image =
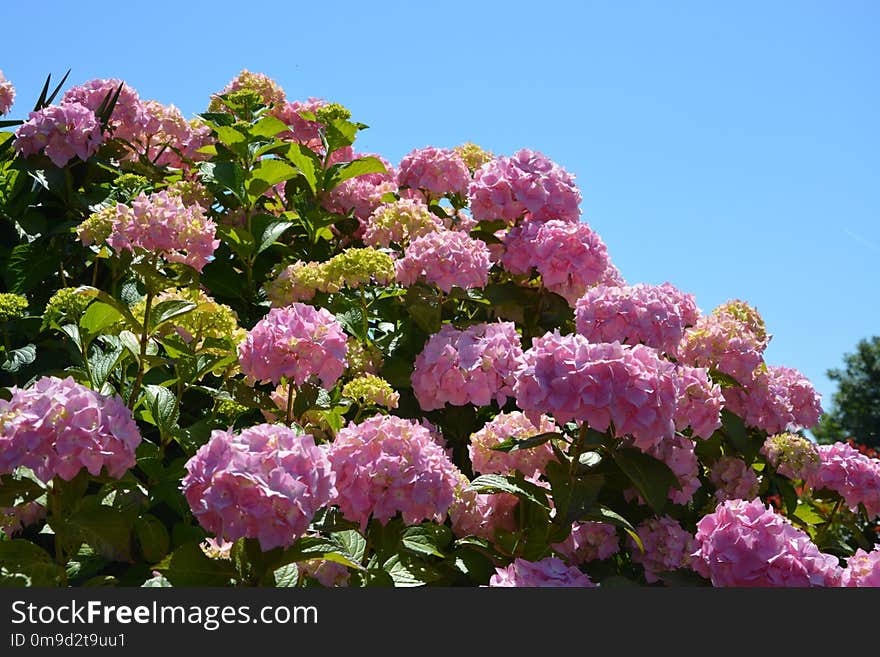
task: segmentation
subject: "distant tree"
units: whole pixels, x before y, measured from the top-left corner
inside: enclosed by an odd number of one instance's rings
[[[880,447],[880,335],[859,341],[854,353],[844,354],[845,369],[832,369],[827,372],[828,377],[838,383],[838,391],[833,395],[831,405],[812,432],[818,442],[823,443],[852,439],[856,442],[871,447]]]

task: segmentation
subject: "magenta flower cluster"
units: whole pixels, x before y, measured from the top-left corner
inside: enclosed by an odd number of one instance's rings
[[[359,221],[363,227],[367,225],[371,214],[382,205],[384,196],[397,191],[396,178],[396,173],[392,165],[379,155],[372,153],[356,153],[353,158],[360,158],[370,156],[379,159],[385,167],[387,173],[374,173],[358,176],[344,181],[332,189],[327,195],[323,202],[324,209],[337,214],[345,215],[351,212]],[[372,244],[364,238],[365,244]]]
[[[326,388],[332,387],[346,368],[347,337],[333,315],[324,308],[318,309],[303,303],[294,303],[289,306],[271,309],[248,333],[238,347],[239,363],[243,373],[254,380],[278,384],[283,378],[301,386],[315,375]]]
[[[396,262],[396,273],[398,282],[409,287],[421,279],[434,285],[448,294],[455,286],[463,289],[482,288],[486,286],[491,265],[490,252],[484,242],[470,237],[464,233],[452,230],[445,230],[428,233],[416,238],[406,247],[404,257]]]
[[[847,560],[847,567],[842,570],[841,577],[841,587],[867,587],[876,588],[880,587],[880,547],[876,547],[870,552],[866,552],[860,548]]]
[[[14,102],[15,96],[15,89],[12,83],[6,79],[1,70],[0,73],[0,117],[8,114]]]
[[[757,496],[759,489],[759,479],[753,468],[740,458],[726,455],[718,458],[709,470],[709,481],[716,487],[715,496],[718,502],[722,502],[734,499],[752,499]]]
[[[693,567],[699,573],[710,580],[715,587],[787,587],[836,586],[841,578],[837,557],[821,553],[806,534],[756,498],[752,501],[728,500],[698,522]]]
[[[93,114],[99,110],[107,98],[113,98],[121,87],[117,100],[108,123],[108,129],[113,137],[131,143],[138,141],[144,133],[150,120],[150,115],[136,91],[119,79],[93,79],[81,85],[75,86],[66,91],[62,98],[62,105],[73,103],[77,103],[89,109]]]
[[[22,466],[30,468],[39,479],[47,483],[56,476],[66,481],[72,480],[83,468],[96,477],[105,469],[108,476],[119,479],[135,464],[135,451],[142,438],[130,411],[119,397],[105,397],[78,383],[72,378],[43,377],[26,389],[13,388],[11,400],[0,400],[0,474],[7,474]]]
[[[469,484],[464,478],[463,485],[457,492],[457,498],[449,510],[452,531],[458,537],[475,536],[494,542],[499,531],[513,532],[516,528],[516,517],[515,512],[520,498],[508,493],[481,494],[465,487]]]
[[[454,501],[461,474],[435,440],[428,429],[412,421],[392,416],[375,416],[358,424],[352,424],[340,430],[329,450],[329,456],[336,479],[338,495],[335,501],[347,519],[360,523],[363,529],[372,517],[384,524],[399,513],[408,525],[427,520],[443,521]]]
[[[860,504],[864,505],[870,519],[880,516],[880,459],[868,457],[846,443],[839,442],[829,445],[818,445],[820,463],[819,468],[808,474],[807,483],[815,490],[828,489],[839,494],[851,509],[856,509]]]
[[[479,406],[488,405],[494,398],[500,406],[512,395],[517,371],[523,363],[523,352],[515,325],[510,322],[477,324],[460,331],[449,324],[444,324],[439,332],[431,336],[420,354],[416,357],[412,377],[413,390],[421,408],[426,411],[443,408],[446,403],[457,406],[469,403]]]
[[[235,434],[230,431],[213,431],[210,438],[186,464],[187,473],[182,481],[182,490],[195,516],[204,528],[222,538],[233,541],[245,537],[258,539],[262,550],[288,546],[305,533],[315,513],[335,498],[335,474],[331,469],[326,450],[316,445],[312,436],[298,433],[282,425],[260,424]]]
[[[577,565],[596,560],[604,560],[619,552],[620,548],[620,542],[615,526],[605,523],[590,521],[574,523],[570,534],[562,543],[552,544],[553,549],[567,560],[570,564]]]
[[[521,217],[526,216],[540,222],[556,219],[568,222],[577,222],[580,214],[581,195],[574,182],[574,177],[541,153],[524,149],[509,157],[499,157],[486,163],[476,171],[468,189],[471,210],[476,221],[503,220],[511,224]]]
[[[724,390],[726,405],[730,410],[738,415],[749,425],[772,434],[815,426],[822,412],[820,397],[807,378],[796,369],[776,366],[766,366],[755,371],[750,381],[742,387],[729,387]]]
[[[750,380],[755,369],[763,363],[763,353],[767,345],[767,338],[755,332],[749,323],[733,315],[723,312],[714,312],[698,318],[694,325],[686,331],[678,352],[680,360],[684,363],[699,367],[714,368],[744,384]]]
[[[639,549],[630,537],[629,541],[632,548],[632,561],[643,565],[646,581],[652,583],[663,580],[663,572],[691,567],[691,554],[695,548],[695,538],[675,520],[667,515],[648,519],[638,525],[637,533],[643,544],[644,552]]]
[[[92,110],[76,102],[68,102],[60,105],[51,105],[40,110],[30,113],[28,120],[16,130],[14,147],[19,154],[26,157],[38,153],[44,153],[57,167],[62,167],[76,157],[82,160],[86,160],[97,152],[104,139],[100,126]]]
[[[420,190],[433,199],[452,194],[465,196],[471,180],[470,171],[460,155],[455,150],[432,147],[413,150],[402,159],[397,170],[397,182],[399,187]]]
[[[685,365],[678,365],[677,371],[679,395],[675,418],[676,430],[682,430],[689,426],[694,437],[709,438],[721,425],[721,411],[724,405],[724,397],[720,386],[712,382],[705,368],[696,368]]]
[[[542,415],[537,425],[533,424],[522,412],[516,411],[508,413],[500,413],[478,431],[471,435],[468,450],[474,471],[483,474],[491,473],[512,474],[516,470],[528,477],[536,477],[542,474],[548,462],[556,458],[548,442],[531,448],[506,452],[491,449],[510,438],[521,440],[545,433],[558,432],[559,428],[549,417]]]
[[[574,566],[569,566],[557,557],[548,557],[536,562],[532,562],[518,557],[506,568],[497,568],[495,573],[489,580],[489,587],[596,587],[587,575]]]

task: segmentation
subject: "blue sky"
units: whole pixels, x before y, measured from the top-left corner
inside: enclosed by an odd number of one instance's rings
[[[824,376],[861,338],[880,333],[880,220],[879,45],[880,4],[872,2],[519,2],[335,2],[331,4],[289,2],[78,2],[45,6],[37,18],[32,3],[6,2],[1,68],[19,91],[14,117],[30,109],[48,72],[57,80],[69,66],[72,84],[98,77],[122,77],[144,97],[175,104],[188,116],[205,109],[208,97],[244,68],[276,78],[291,100],[317,96],[348,105],[355,118],[371,126],[359,141],[359,149],[379,152],[394,163],[413,147],[456,145],[469,139],[501,155],[526,147],[542,151],[575,175],[583,194],[583,217],[607,242],[611,256],[629,282],[671,283],[693,294],[704,311],[730,298],[741,298],[758,307],[774,337],[766,354],[768,362],[796,367],[810,377],[828,405],[835,386]]]

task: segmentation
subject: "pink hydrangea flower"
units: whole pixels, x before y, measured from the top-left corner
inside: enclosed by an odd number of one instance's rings
[[[527,274],[535,267],[541,276],[543,285],[549,290],[563,296],[572,306],[591,286],[604,282],[609,265],[609,260],[606,247],[599,236],[586,224],[554,220],[543,222],[531,220],[514,227],[506,235],[501,263],[510,273]]]
[[[517,497],[508,493],[481,494],[467,488],[469,481],[462,475],[461,485],[456,492],[456,498],[449,511],[453,533],[458,537],[475,536],[494,542],[499,531],[513,532],[516,528],[516,519],[515,510],[519,501]]]
[[[459,487],[460,473],[426,428],[412,421],[392,416],[375,416],[358,424],[352,424],[340,430],[330,448],[329,457],[336,476],[338,495],[335,501],[347,519],[360,523],[363,530],[371,517],[384,524],[400,512],[406,524],[415,524],[425,520],[443,521],[455,499],[455,490]]]
[[[186,264],[200,272],[208,262],[213,261],[213,254],[221,242],[215,238],[216,224],[206,216],[204,208],[197,204],[187,206],[179,196],[163,191],[147,195],[141,192],[129,205],[117,204],[111,232],[106,243],[117,251],[138,249],[151,254],[157,254],[167,261]]]
[[[325,209],[331,212],[344,215],[350,212],[360,221],[362,229],[367,227],[371,214],[383,204],[383,197],[397,190],[396,179],[396,173],[392,165],[383,158],[377,154],[358,153],[354,155],[354,159],[370,156],[377,158],[384,164],[387,173],[374,173],[358,176],[344,181],[331,190],[322,202]],[[365,244],[372,244],[365,239]]]
[[[619,538],[615,527],[606,523],[587,521],[574,523],[570,534],[563,543],[552,544],[552,548],[566,559],[570,564],[577,565],[595,560],[604,560],[617,553],[620,548]]]
[[[458,406],[470,403],[480,406],[488,405],[494,397],[499,406],[512,396],[516,370],[522,365],[523,352],[515,326],[512,322],[481,323],[460,331],[449,324],[444,324],[439,332],[431,336],[420,354],[416,357],[412,377],[413,391],[423,411],[443,408],[446,403]]]
[[[712,466],[709,472],[709,481],[716,487],[715,496],[719,503],[733,499],[752,499],[757,496],[760,482],[758,477],[753,469],[741,459],[731,456],[721,456]]]
[[[103,142],[103,137],[100,126],[92,111],[79,103],[70,102],[59,105],[51,105],[35,112],[31,112],[27,121],[16,130],[14,148],[23,157],[42,152],[58,167],[63,167],[75,157],[85,161],[95,153]]]
[[[279,137],[302,145],[317,153],[323,153],[324,148],[320,135],[320,125],[319,121],[303,118],[302,112],[314,114],[317,110],[329,104],[326,100],[312,97],[305,101],[281,102],[271,109],[270,113],[291,128],[289,132],[281,133]]]
[[[324,559],[311,559],[297,563],[301,577],[306,576],[315,580],[324,587],[347,587],[349,584],[350,574],[346,566],[339,563]]]
[[[241,370],[247,376],[255,380],[277,384],[284,378],[292,381],[297,385],[303,385],[311,376],[317,376],[326,388],[332,387],[345,370],[347,349],[346,336],[332,314],[325,309],[318,309],[302,303],[294,303],[288,307],[274,308],[249,331],[247,337],[239,344],[238,351]]]
[[[660,358],[656,351],[642,345],[631,347],[614,343],[591,343],[581,335],[562,336],[557,331],[534,339],[532,348],[524,353],[525,366],[518,373],[514,390],[518,406],[536,422],[541,412],[551,412],[559,424],[574,420],[587,423],[593,430],[606,431],[612,423],[617,437],[632,436],[637,447],[644,450],[674,435],[674,423],[678,394],[675,365]]]
[[[285,92],[276,82],[266,75],[262,73],[255,73],[244,68],[240,73],[225,86],[217,95],[224,95],[241,90],[248,90],[256,92],[260,97],[263,103],[268,106],[276,105],[284,103],[286,99]]]
[[[15,89],[11,82],[7,80],[0,70],[0,117],[8,114],[14,102],[15,96]]]
[[[281,425],[261,424],[246,429],[237,435],[226,431],[213,431],[211,437],[186,464],[187,473],[183,478],[181,487],[194,515],[205,529],[227,540],[234,540],[245,537],[258,539],[263,551],[289,546],[305,533],[316,512],[335,497],[335,475],[331,469],[326,450],[316,445],[311,435],[301,434]]]
[[[397,173],[398,186],[420,190],[436,198],[449,194],[466,195],[471,179],[470,173],[461,156],[452,149],[428,147],[413,150],[401,160]]]
[[[807,482],[814,490],[827,489],[838,493],[852,510],[858,509],[859,504],[863,504],[870,518],[880,517],[880,460],[868,457],[846,443],[838,442],[830,445],[819,445],[820,468],[809,475]]]
[[[841,587],[880,587],[880,547],[876,547],[870,552],[866,552],[860,548],[856,550],[855,554],[847,559],[847,567],[842,570],[841,579]]]
[[[35,500],[16,505],[12,507],[4,507],[0,508],[0,532],[4,533],[6,537],[11,539],[15,534],[45,518],[47,511],[46,507]]]
[[[471,209],[475,220],[503,220],[512,224],[525,214],[540,222],[556,219],[577,223],[580,213],[581,194],[574,183],[574,177],[541,153],[523,149],[510,158],[500,157],[485,164],[475,172],[473,181],[468,188]]]
[[[696,368],[685,365],[678,365],[676,369],[678,377],[679,398],[676,411],[675,422],[677,430],[683,430],[690,425],[693,437],[708,438],[721,426],[721,411],[724,405],[724,398],[720,385],[712,383],[705,368]]]
[[[381,205],[371,214],[363,235],[363,240],[366,245],[377,247],[386,247],[393,243],[401,245],[420,236],[446,229],[441,219],[430,211],[423,201],[416,199],[401,199],[394,202]]]
[[[144,106],[148,121],[139,145],[142,153],[151,161],[158,166],[185,168],[188,161],[195,161],[207,159],[207,155],[198,153],[198,149],[213,142],[210,127],[197,121],[188,122],[174,105],[164,105],[155,101],[147,101]]]
[[[478,431],[471,435],[468,450],[474,471],[483,474],[491,473],[510,474],[517,470],[527,477],[537,477],[543,472],[548,462],[556,458],[549,443],[526,449],[507,452],[496,451],[491,448],[510,438],[523,439],[545,433],[561,431],[549,416],[542,415],[537,425],[533,424],[522,412],[516,411],[509,413],[500,413]]]
[[[587,575],[583,573],[575,566],[568,566],[560,559],[556,557],[548,557],[536,562],[531,562],[518,557],[506,568],[497,568],[495,574],[490,578],[489,587],[596,587]]]
[[[644,554],[638,547],[633,539],[629,539],[633,561],[642,565],[644,569],[646,581],[652,583],[663,580],[662,572],[691,567],[691,555],[695,548],[694,537],[681,527],[677,521],[668,516],[646,519],[637,526],[637,533],[644,547]]]
[[[641,284],[621,287],[599,285],[588,290],[575,304],[575,315],[577,331],[593,342],[611,342],[616,341],[629,344],[644,344],[671,355],[676,354],[685,329],[696,322],[698,314],[693,296],[680,291],[668,283],[658,286]]]
[[[135,90],[118,79],[93,79],[81,85],[72,87],[65,92],[62,98],[62,105],[69,103],[78,103],[86,107],[94,113],[99,109],[107,96],[114,97],[121,84],[122,88],[109,120],[108,125],[113,137],[129,142],[135,142],[140,139],[150,118],[146,109]]]
[[[743,387],[730,387],[723,390],[727,408],[741,417],[747,425],[763,430],[771,434],[811,427],[817,423],[822,412],[820,397],[811,384],[797,369],[783,367],[769,366],[755,371],[750,381]]]
[[[135,451],[142,439],[130,411],[119,397],[105,397],[76,382],[71,378],[42,377],[27,389],[13,388],[10,401],[0,400],[0,474],[12,473],[20,465],[32,469],[38,478],[47,482],[56,476],[66,481],[72,479],[84,468],[97,477],[105,467],[108,476],[119,479],[135,464]]]
[[[402,285],[411,286],[421,279],[435,285],[448,294],[454,286],[464,289],[481,288],[486,286],[491,265],[490,253],[484,242],[457,231],[444,230],[423,235],[413,240],[407,247],[403,258],[396,262],[397,279]]]
[[[729,500],[719,505],[714,512],[703,517],[697,525],[693,567],[717,587],[787,587],[836,586],[840,579],[840,570],[835,557],[821,553],[805,533],[791,525],[788,521],[757,498],[751,501]]]
[[[678,478],[679,488],[670,487],[668,494],[669,499],[675,504],[687,504],[701,485],[699,478],[700,467],[695,451],[695,442],[677,434],[664,440],[649,448],[646,453],[665,463]],[[641,499],[633,488],[632,496]]]
[[[821,466],[821,458],[816,444],[807,439],[796,434],[784,433],[768,437],[761,449],[761,453],[765,455],[769,463],[781,474],[791,479],[807,480],[817,474]]]

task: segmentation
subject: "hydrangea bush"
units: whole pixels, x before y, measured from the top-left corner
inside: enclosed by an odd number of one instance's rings
[[[47,84],[29,113],[0,72],[0,286],[0,583],[12,585],[283,586],[880,586],[880,461],[845,444],[817,446],[804,433],[821,417],[820,398],[796,369],[764,361],[771,335],[756,308],[739,298],[705,311],[685,289],[626,281],[598,233],[581,220],[582,195],[571,172],[535,150],[497,156],[471,144],[415,147],[397,163],[355,150],[361,125],[343,105],[318,98],[293,99],[265,74],[242,71],[189,119],[173,106],[143,98],[123,80],[97,79],[73,86]]]

